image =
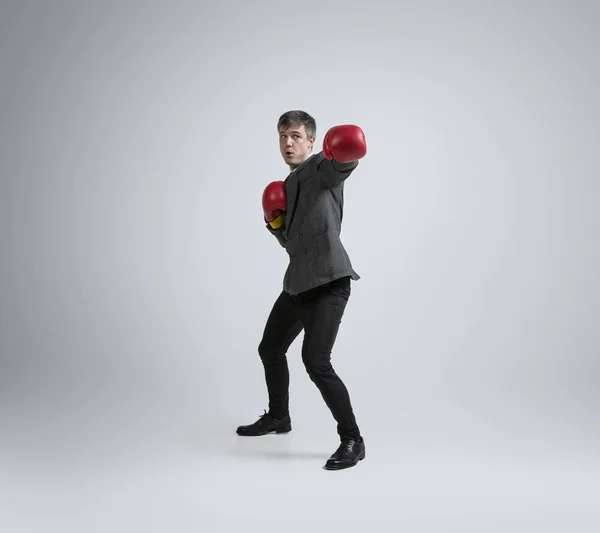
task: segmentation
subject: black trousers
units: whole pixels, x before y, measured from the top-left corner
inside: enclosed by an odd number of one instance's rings
[[[345,277],[297,295],[291,295],[284,291],[278,296],[268,317],[258,351],[264,367],[269,400],[269,413],[277,418],[289,414],[289,373],[287,359],[287,350],[303,329],[305,333],[302,348],[302,359],[309,377],[316,385],[337,423],[337,431],[340,437],[360,437],[360,432],[356,422],[347,388],[335,371],[331,363],[331,354],[343,315],[351,293],[349,277]]]

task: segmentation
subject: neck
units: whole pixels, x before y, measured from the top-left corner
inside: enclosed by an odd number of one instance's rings
[[[312,151],[310,151],[306,156],[302,162],[298,164],[289,165],[290,171],[294,171],[297,168],[312,155]]]

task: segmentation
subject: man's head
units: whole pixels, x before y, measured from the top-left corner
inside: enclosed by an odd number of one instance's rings
[[[285,113],[279,118],[277,126],[279,137],[280,151],[284,160],[292,170],[302,163],[311,153],[316,134],[316,121],[307,113],[300,110],[293,110]]]

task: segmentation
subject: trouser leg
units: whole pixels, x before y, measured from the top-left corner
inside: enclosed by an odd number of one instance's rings
[[[319,390],[337,423],[337,430],[340,437],[360,437],[360,433],[355,417],[347,388],[332,366],[331,355],[346,306],[350,296],[350,278],[344,278],[337,281],[296,297],[299,318],[305,328],[305,334],[302,349],[302,358],[308,374]]]
[[[262,337],[258,350],[264,369],[269,401],[269,413],[276,418],[281,418],[289,414],[289,372],[287,360],[287,352],[290,346],[304,328],[298,317],[294,302],[288,292],[282,291],[274,304],[266,322]]]

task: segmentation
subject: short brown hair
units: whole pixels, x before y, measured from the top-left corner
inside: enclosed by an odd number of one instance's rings
[[[314,118],[306,112],[301,110],[290,110],[281,115],[277,124],[277,130],[279,131],[283,128],[298,125],[298,126],[303,125],[307,133],[309,139],[316,137],[316,122]]]

